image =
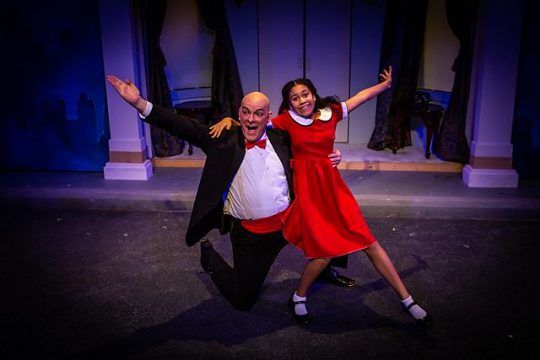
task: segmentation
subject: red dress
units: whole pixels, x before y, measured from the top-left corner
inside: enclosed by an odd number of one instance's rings
[[[283,217],[285,239],[303,251],[307,258],[328,258],[344,255],[367,247],[376,241],[365,221],[355,198],[341,177],[338,169],[333,167],[328,157],[333,150],[337,123],[343,118],[343,111],[340,105],[332,105],[326,115],[320,117],[327,119],[313,121],[296,116],[296,121],[287,111],[272,119],[272,126],[288,132],[291,136],[293,159],[292,163],[295,198]]]

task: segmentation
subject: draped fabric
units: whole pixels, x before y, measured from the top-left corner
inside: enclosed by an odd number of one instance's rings
[[[386,10],[381,53],[380,70],[392,65],[393,71],[393,87],[379,95],[377,99],[376,118],[375,127],[367,147],[376,150],[382,150],[386,148],[393,148],[396,141],[396,149],[411,145],[411,138],[407,120],[399,124],[396,138],[392,133],[396,124],[392,121],[396,121],[395,112],[408,113],[407,109],[412,103],[419,73],[424,39],[425,23],[427,8],[427,0],[388,0]]]
[[[212,88],[212,104],[214,111],[214,120],[219,119],[225,116],[233,116],[237,115],[243,94],[241,82],[237,66],[236,58],[228,24],[224,0],[197,0],[198,9],[201,17],[206,26],[211,30],[214,31],[216,36],[213,51]]]
[[[442,121],[439,138],[435,137],[434,152],[442,160],[458,162],[465,164],[469,161],[470,150],[465,133],[467,113],[467,106],[469,97],[473,56],[474,39],[477,11],[477,0],[446,0],[447,17],[450,28],[460,42],[460,49],[452,67],[455,73],[453,86],[449,104]]]
[[[147,63],[147,70],[148,98],[151,102],[168,108],[172,108],[172,104],[167,79],[165,73],[166,60],[160,46],[160,40],[166,12],[167,0],[140,0],[135,2],[135,7],[140,13],[146,45]],[[171,156],[182,153],[184,146],[184,142],[181,138],[171,135],[166,131],[151,125],[151,135],[154,153],[156,156],[161,157]]]

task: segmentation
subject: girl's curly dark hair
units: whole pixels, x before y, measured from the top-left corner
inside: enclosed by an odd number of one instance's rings
[[[317,90],[313,84],[312,81],[306,78],[299,78],[294,80],[287,82],[283,87],[281,91],[282,96],[282,100],[281,104],[279,108],[278,114],[280,114],[284,111],[290,109],[289,96],[290,90],[297,85],[305,85],[315,97],[316,100],[315,105],[315,111],[322,109],[326,107],[331,104],[339,104],[340,102],[339,97],[335,96],[320,97],[317,92]]]

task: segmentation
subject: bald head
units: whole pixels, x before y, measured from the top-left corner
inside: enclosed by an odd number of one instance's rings
[[[247,141],[252,142],[257,141],[264,133],[271,114],[269,110],[269,100],[267,96],[260,92],[251,92],[246,94],[242,100],[239,110],[239,117],[243,134]]]
[[[262,106],[266,108],[267,110],[269,107],[269,99],[264,93],[255,91],[249,93],[244,96],[241,103],[242,105],[247,104],[257,104],[258,106]]]

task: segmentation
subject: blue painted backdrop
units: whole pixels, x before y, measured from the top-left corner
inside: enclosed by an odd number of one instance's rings
[[[29,0],[22,2],[3,2],[0,6],[0,27],[1,35],[3,82],[0,88],[3,102],[0,125],[1,169],[30,170],[66,170],[101,171],[108,158],[107,142],[109,135],[105,98],[105,90],[98,5],[98,0],[48,1]],[[540,2],[526,0],[526,6],[521,57],[512,141],[514,146],[514,166],[522,178],[540,178],[540,108],[539,95],[540,73],[537,68],[540,61],[540,47],[536,37],[540,30]]]
[[[0,141],[2,153],[8,155],[0,163],[3,169],[36,170],[68,170],[101,171],[108,158],[108,123],[105,100],[104,76],[98,6],[97,1],[25,1],[23,6],[18,2],[10,2],[0,5],[3,68],[6,81],[2,90],[6,106],[1,116]]]

